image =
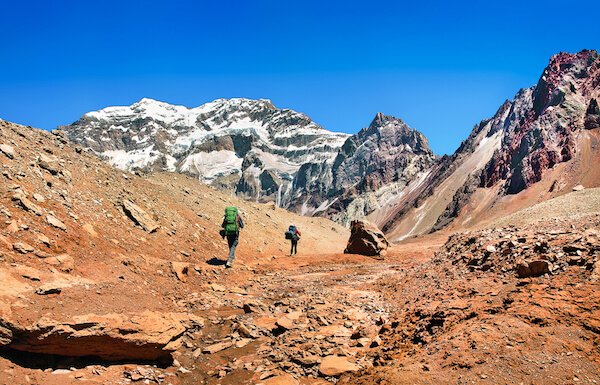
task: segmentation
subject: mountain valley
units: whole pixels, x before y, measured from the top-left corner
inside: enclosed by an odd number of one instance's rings
[[[378,113],[369,126],[352,135],[327,131],[302,113],[278,108],[266,99],[220,99],[193,109],[148,99],[123,107],[110,107],[83,115],[79,121],[51,132],[0,121],[0,384],[112,384],[212,385],[241,384],[288,385],[363,384],[599,384],[600,380],[600,109],[600,54],[586,49],[576,54],[560,53],[552,57],[536,86],[520,90],[513,100],[506,101],[492,118],[480,121],[453,155],[435,156],[425,136],[398,118]],[[391,245],[375,257],[345,253],[352,221],[365,219],[380,227]],[[224,268],[229,245],[219,233],[225,206],[237,206],[244,223],[233,268]],[[284,234],[292,224],[302,231],[297,255],[291,256]]]

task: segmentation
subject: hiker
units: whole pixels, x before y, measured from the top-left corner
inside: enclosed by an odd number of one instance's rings
[[[240,215],[239,215],[237,207],[230,206],[225,209],[224,219],[223,220],[221,234],[223,238],[227,238],[229,249],[228,259],[225,265],[226,268],[231,268],[235,257],[235,250],[239,241],[239,231],[245,226]]]
[[[296,254],[297,254],[297,245],[301,235],[301,233],[298,228],[294,225],[290,225],[290,226],[287,232],[285,233],[286,239],[290,239],[291,243],[291,247],[290,256]]]

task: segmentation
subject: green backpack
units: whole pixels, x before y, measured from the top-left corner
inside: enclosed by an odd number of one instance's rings
[[[232,206],[225,209],[224,228],[226,234],[234,234],[239,231],[238,224],[238,209]]]

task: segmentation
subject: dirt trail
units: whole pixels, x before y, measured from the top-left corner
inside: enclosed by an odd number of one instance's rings
[[[331,376],[324,372],[322,362],[332,356],[352,371],[372,366],[372,352],[380,346],[379,332],[382,326],[387,323],[392,309],[385,302],[376,284],[381,278],[394,279],[403,269],[400,262],[376,261],[365,257],[337,255],[312,255],[296,257],[287,257],[254,267],[254,274],[243,285],[229,286],[222,281],[239,281],[240,273],[220,273],[233,278],[214,283],[213,288],[222,295],[215,296],[215,302],[207,314],[213,325],[205,330],[209,335],[202,350],[226,348],[214,353],[181,358],[181,363],[190,367],[192,372],[181,379],[185,382],[203,381],[208,384],[220,384],[259,383],[267,380],[284,379],[291,373],[303,384],[320,383],[325,379],[332,381],[346,370]]]

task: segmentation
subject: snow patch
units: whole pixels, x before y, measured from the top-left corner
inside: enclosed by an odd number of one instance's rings
[[[225,176],[241,172],[243,159],[238,157],[233,151],[222,150],[210,152],[201,152],[188,156],[180,166],[180,171],[190,173],[194,175],[198,175],[199,179],[204,181],[205,183],[209,183],[218,177]]]

